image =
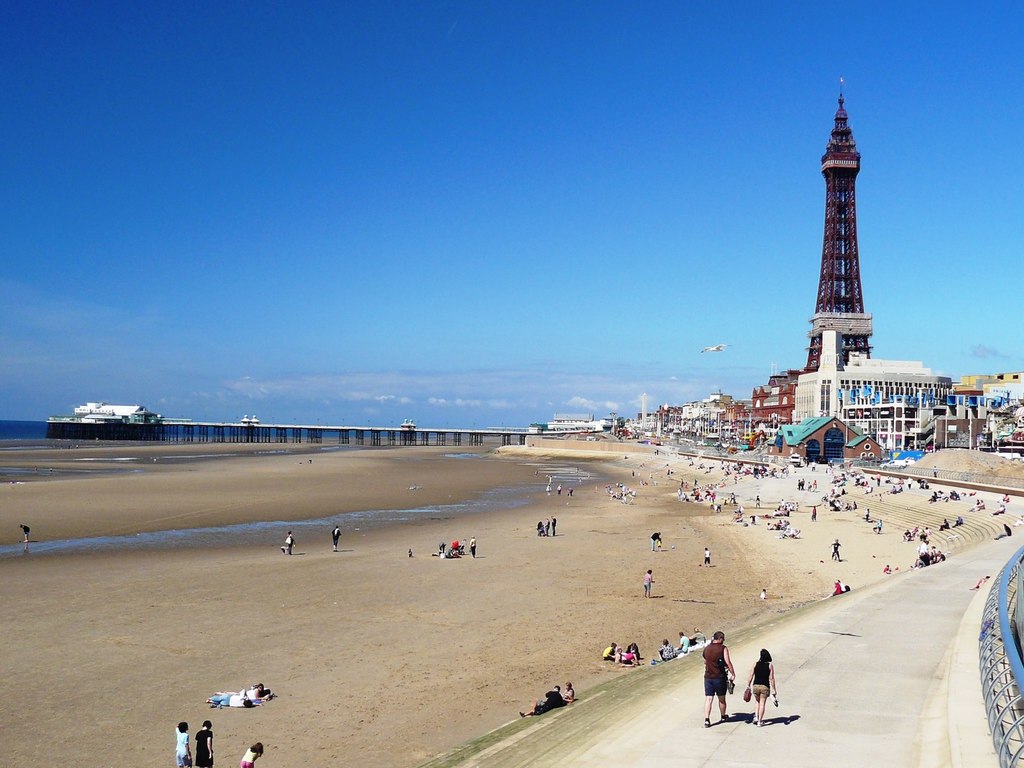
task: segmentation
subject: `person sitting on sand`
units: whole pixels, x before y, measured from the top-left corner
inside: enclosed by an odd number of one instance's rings
[[[668,661],[674,659],[678,655],[676,649],[671,644],[668,639],[664,639],[662,647],[659,650],[659,654],[662,661]]]
[[[694,627],[694,634],[690,636],[690,645],[693,647],[700,647],[707,644],[707,637],[698,627]]]
[[[557,684],[554,688],[546,693],[544,699],[536,701],[529,711],[520,711],[519,714],[521,718],[536,716],[557,708],[564,707],[567,703],[561,693],[560,688]]]
[[[619,664],[633,667],[640,666],[642,659],[636,642],[629,644],[625,650],[620,648],[616,659]]]
[[[679,634],[679,646],[677,650],[677,655],[684,655],[689,652],[690,644],[690,637],[685,632],[681,631]]]
[[[602,656],[602,660],[609,661],[616,661],[617,654],[618,650],[617,644],[613,641],[603,652]]]
[[[566,689],[562,692],[562,696],[566,704],[570,704],[575,701],[576,695],[573,686],[572,682],[566,682]]]

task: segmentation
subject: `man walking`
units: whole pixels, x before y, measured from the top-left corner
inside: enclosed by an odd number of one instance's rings
[[[332,531],[333,549],[334,552],[338,552],[338,546],[341,533],[340,528],[337,524]]]
[[[832,544],[832,560],[834,561],[841,562],[840,549],[841,545],[837,537]]]
[[[728,649],[725,645],[725,634],[721,631],[716,631],[713,635],[712,642],[703,649],[703,657],[705,664],[704,684],[705,694],[705,711],[704,728],[711,727],[710,716],[714,698],[718,696],[720,715],[720,722],[728,721],[726,696],[730,682],[735,679],[735,672]]]

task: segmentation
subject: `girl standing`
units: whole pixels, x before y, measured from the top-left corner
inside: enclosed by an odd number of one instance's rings
[[[203,722],[202,727],[197,733],[195,739],[196,746],[195,763],[196,768],[213,768],[214,763],[213,752],[213,740],[212,725],[211,721],[207,720]]]
[[[188,728],[188,723],[183,721],[178,724],[176,734],[176,764],[178,768],[191,768],[192,764],[192,759],[190,750]]]

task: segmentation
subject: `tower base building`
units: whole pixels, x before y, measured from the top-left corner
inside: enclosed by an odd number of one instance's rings
[[[873,359],[857,352],[847,352],[848,360],[843,363],[843,342],[839,333],[833,330],[823,331],[819,370],[800,375],[797,384],[794,421],[827,416],[837,416],[867,434],[873,435],[881,446],[888,450],[925,447],[934,437],[936,407],[946,405],[948,395],[952,393],[951,378],[936,375],[920,362]]]

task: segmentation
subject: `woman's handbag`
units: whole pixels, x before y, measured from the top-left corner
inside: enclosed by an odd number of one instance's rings
[[[750,687],[747,687],[743,693],[743,702],[750,702],[752,697],[752,692]]]

